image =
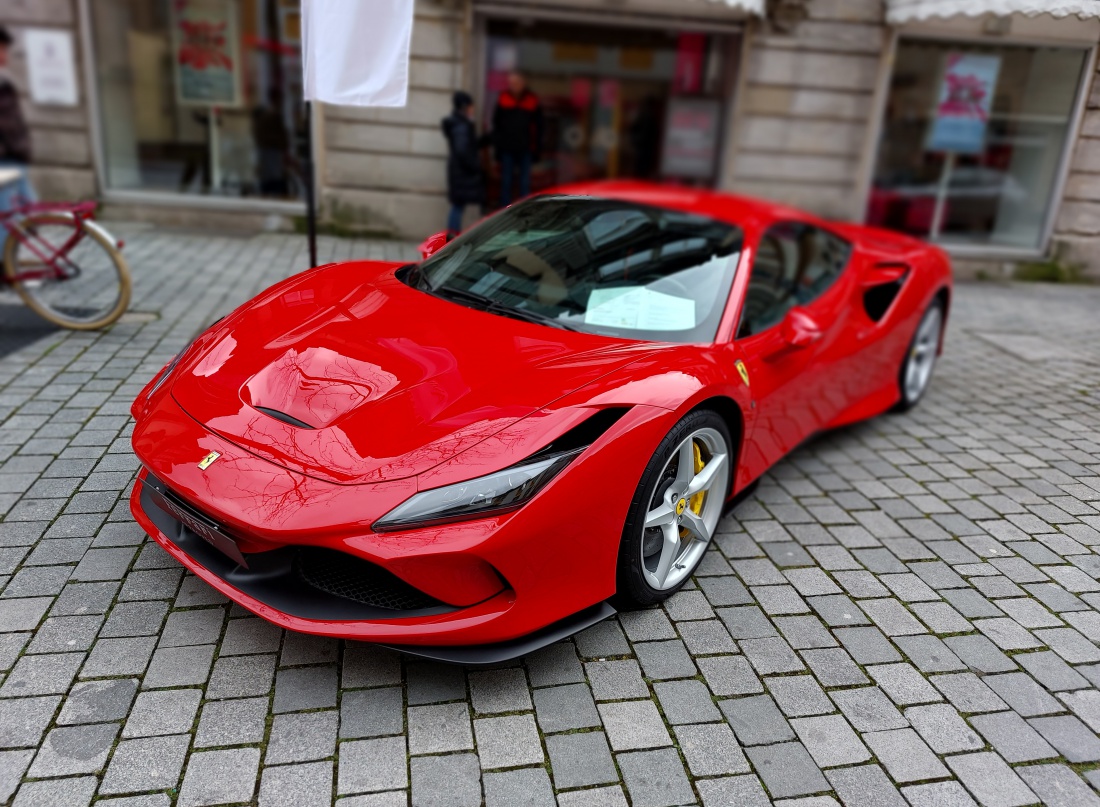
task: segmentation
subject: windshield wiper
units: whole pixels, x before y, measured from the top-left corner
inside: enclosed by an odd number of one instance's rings
[[[444,286],[432,290],[432,293],[442,297],[471,304],[485,311],[494,313],[520,320],[549,326],[572,331],[578,331],[578,329],[552,317],[529,310],[514,308],[484,295],[471,291]]]

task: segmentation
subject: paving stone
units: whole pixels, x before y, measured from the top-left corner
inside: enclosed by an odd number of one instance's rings
[[[333,764],[329,761],[302,764],[277,766],[264,768],[260,782],[259,793],[259,807],[299,807],[302,805],[330,803],[333,785]]]
[[[592,788],[558,794],[558,807],[627,807],[627,801],[621,787],[617,786]]]
[[[605,735],[599,731],[546,736],[546,748],[550,758],[555,788],[559,790],[587,786],[619,782],[619,775],[615,768]]]
[[[1064,693],[1059,696],[1064,704],[1094,731],[1100,733],[1100,692],[1091,689],[1068,693]]]
[[[737,647],[722,623],[717,620],[704,620],[678,623],[678,629],[690,655],[698,661],[698,656],[732,653],[737,653]]]
[[[474,721],[474,727],[481,766],[486,769],[515,767],[532,764],[542,764],[545,759],[533,715],[514,715],[505,717],[485,718]]]
[[[181,807],[186,807],[250,801],[255,790],[260,758],[260,750],[253,748],[234,749],[195,752],[189,759],[177,804]]]
[[[949,781],[915,785],[902,788],[901,792],[912,807],[973,807],[977,804],[973,799],[957,781]]]
[[[913,666],[903,663],[871,666],[866,668],[877,685],[898,705],[912,705],[940,701],[942,697]]]
[[[720,721],[722,716],[712,699],[711,693],[703,683],[693,679],[655,683],[654,690],[667,721],[673,725],[682,724]]]
[[[904,716],[936,754],[942,754],[980,750],[983,746],[982,740],[973,732],[954,707],[946,704],[933,704],[921,706],[914,706],[905,710]]]
[[[596,658],[628,655],[631,651],[621,627],[616,620],[606,620],[581,632],[573,637],[579,654],[583,658]]]
[[[834,706],[811,675],[773,677],[766,679],[768,689],[782,712],[789,717],[802,717],[827,713],[834,710]]]
[[[196,748],[238,745],[263,742],[269,708],[268,698],[249,698],[207,702],[202,708],[194,743]]]
[[[793,719],[791,724],[799,739],[818,765],[823,768],[845,765],[867,761],[872,756],[841,714]]]
[[[805,667],[797,655],[785,641],[778,637],[745,640],[740,642],[741,649],[759,675],[792,673],[802,671]]]
[[[544,768],[527,768],[512,771],[488,773],[484,775],[485,807],[512,807],[513,805],[525,807],[555,807],[556,802],[548,774]]]
[[[84,655],[80,653],[25,656],[19,659],[0,687],[0,698],[56,694],[61,694],[67,691],[84,659]]]
[[[615,700],[642,697],[649,697],[649,689],[642,677],[641,671],[637,661],[630,659],[599,662],[590,662],[585,664],[585,670],[592,687],[593,694],[596,700]]]
[[[693,776],[697,777],[745,773],[750,771],[749,765],[729,726],[722,724],[703,724],[699,725],[682,725],[674,728],[677,742],[686,760]]]
[[[204,684],[210,675],[211,665],[215,649],[215,645],[203,645],[199,646],[158,648],[155,652],[142,684],[144,689],[166,687],[193,686]]]
[[[765,792],[758,778],[751,775],[740,775],[700,780],[695,783],[702,798],[704,807],[723,807],[723,805],[739,805],[739,807],[769,807],[772,803]],[[794,800],[789,800],[784,804],[792,804]]]
[[[233,698],[266,695],[270,692],[274,675],[275,659],[274,655],[251,655],[247,656],[219,658],[215,663],[206,690],[206,696],[210,699]]]
[[[962,713],[974,713],[996,711],[1007,708],[1007,704],[973,673],[960,673],[930,677],[930,682]]]
[[[331,666],[307,667],[279,670],[276,674],[273,713],[279,713],[315,709],[334,708],[337,704],[337,669]]]
[[[411,663],[407,666],[406,675],[407,698],[409,705],[419,705],[465,699],[467,690],[465,672],[460,666],[431,662],[426,663]],[[396,671],[396,680],[384,682],[400,684],[400,665]]]
[[[676,634],[674,627],[662,610],[658,608],[651,608],[620,613],[618,619],[630,641],[634,642],[676,639]]]
[[[264,765],[305,762],[327,758],[335,754],[338,720],[338,714],[334,711],[322,711],[313,713],[276,715],[273,720],[270,737],[264,759]]]
[[[464,703],[452,703],[411,707],[408,711],[408,732],[409,750],[411,754],[421,754],[438,753],[461,750],[472,750],[474,746],[468,705]]]
[[[1012,807],[1031,804],[1037,801],[1036,796],[1002,759],[992,752],[979,752],[979,753],[951,756],[946,759],[947,764],[983,807]]]
[[[9,699],[0,700],[0,748],[14,748],[32,746],[38,746],[54,714],[61,699],[57,695],[44,697]]]
[[[755,606],[745,606],[718,609],[717,614],[733,638],[737,640],[752,639],[776,636],[778,632],[761,609]]]
[[[1030,717],[1063,711],[1063,707],[1030,677],[1024,673],[1008,673],[1000,675],[989,675],[982,680],[1014,710],[1024,717]]]
[[[634,650],[645,676],[652,680],[664,680],[676,678],[688,678],[696,675],[698,671],[683,642],[675,639],[675,641],[647,642],[639,642],[634,645]]]
[[[878,687],[863,687],[854,689],[833,691],[828,694],[850,723],[860,732],[877,731],[905,728],[908,724],[903,716]]]
[[[848,807],[908,807],[898,790],[892,785],[883,770],[878,765],[862,765],[853,767],[831,770],[827,772],[828,780],[844,805]]]
[[[19,785],[21,779],[35,754],[33,749],[23,750],[0,751],[0,800],[7,800],[14,794]]]
[[[203,692],[197,689],[180,689],[178,690],[152,691],[142,692],[134,703],[121,735],[126,738],[179,734],[191,731]],[[132,692],[124,701],[125,707],[129,708]],[[119,719],[125,715],[119,715],[110,719]]]
[[[541,687],[573,683],[580,683],[584,681],[584,671],[578,658],[576,649],[572,642],[566,641],[551,645],[525,657],[529,680],[532,687]]]
[[[903,660],[901,656],[894,647],[877,628],[852,628],[833,631],[834,635],[858,664],[864,665],[880,663],[890,663]]]
[[[802,657],[820,683],[827,687],[844,686],[851,686],[869,683],[869,679],[846,651],[840,648],[833,649],[807,650],[802,652]]]
[[[340,701],[340,713],[339,736],[343,738],[356,738],[388,735],[401,733],[404,727],[404,710],[401,687],[381,687],[371,689],[343,692]]]
[[[479,714],[490,714],[528,710],[533,708],[523,669],[507,669],[473,672],[469,676],[470,689],[473,707]]]
[[[1048,690],[1055,691],[1064,691],[1085,688],[1089,686],[1089,682],[1055,653],[1047,651],[1032,653],[1022,653],[1014,656],[1013,660]]]
[[[899,783],[915,782],[948,777],[949,773],[936,756],[912,729],[907,728],[887,731],[864,733],[863,739],[892,778]]]
[[[406,757],[406,743],[404,737],[387,737],[374,739],[346,741],[340,745],[340,763],[338,767],[337,790],[338,795],[396,790],[408,787],[408,775]]]
[[[1019,769],[1020,775],[1033,792],[1038,796],[1041,803],[1050,807],[1100,807],[1100,799],[1068,766],[1051,764],[1025,767]]]
[[[671,739],[654,702],[647,700],[600,703],[598,709],[612,747],[616,752],[620,751],[649,748],[671,745]]]
[[[103,768],[119,731],[118,724],[94,724],[83,726],[56,727],[47,734],[28,772],[29,776],[37,778],[55,777],[99,772]]]
[[[1071,763],[1095,762],[1100,760],[1100,738],[1075,716],[1061,716],[1034,718],[1029,721],[1030,725]]]
[[[757,694],[764,691],[763,684],[753,671],[749,662],[744,656],[721,656],[723,657],[697,659],[698,666],[711,692],[717,696]]]
[[[652,751],[640,751],[618,755],[617,760],[633,807],[672,807],[692,802],[694,795],[678,755],[674,749],[661,749]]]
[[[823,775],[803,745],[797,742],[748,748],[747,753],[755,769],[774,798],[782,798],[804,795],[828,790],[829,786]]]
[[[771,697],[767,695],[737,698],[719,701],[719,706],[736,735],[742,746],[769,744],[787,741],[795,738],[794,733]]]
[[[177,787],[190,740],[189,735],[174,735],[165,737],[141,738],[121,741],[115,749],[100,788],[99,795],[159,790]]]
[[[570,685],[550,687],[535,690],[533,694],[535,710],[539,725],[543,732],[550,733],[599,726],[601,721],[591,692],[586,684],[570,684]]]

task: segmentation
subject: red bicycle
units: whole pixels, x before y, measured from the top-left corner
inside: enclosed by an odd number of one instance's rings
[[[126,310],[131,298],[131,275],[120,250],[122,245],[94,220],[96,202],[75,203],[41,203],[25,204],[0,213],[0,224],[7,234],[4,250],[2,283],[11,285],[27,305],[41,316],[62,327],[79,330],[99,329],[116,321]]]

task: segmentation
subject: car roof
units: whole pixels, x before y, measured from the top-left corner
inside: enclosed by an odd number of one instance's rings
[[[804,211],[775,202],[705,189],[678,185],[628,180],[613,180],[570,184],[549,189],[547,193],[618,199],[641,204],[703,214],[735,225],[763,227],[778,220],[793,220],[811,223],[821,223],[817,217]]]

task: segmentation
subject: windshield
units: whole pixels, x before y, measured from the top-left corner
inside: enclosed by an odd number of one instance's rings
[[[458,238],[420,265],[410,281],[419,287],[462,304],[560,327],[632,339],[684,342],[713,342],[727,299],[743,240],[741,228],[701,216],[608,199],[568,196],[537,196],[507,209]]]

